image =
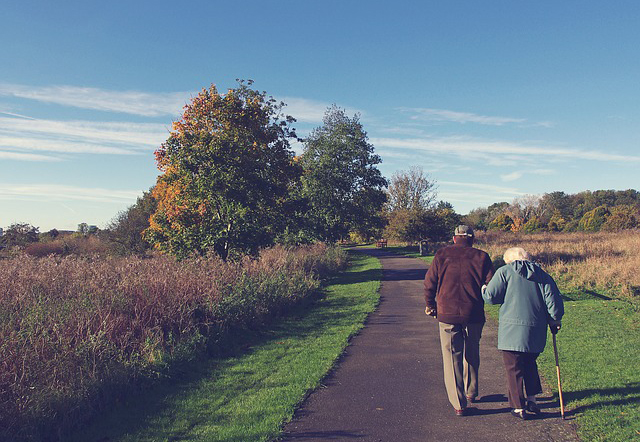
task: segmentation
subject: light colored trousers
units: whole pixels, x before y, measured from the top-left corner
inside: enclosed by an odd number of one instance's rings
[[[479,344],[484,323],[464,324],[453,324],[439,323],[440,338],[443,361],[445,387],[451,404],[457,410],[467,408],[467,397],[478,397],[478,372],[480,363]]]

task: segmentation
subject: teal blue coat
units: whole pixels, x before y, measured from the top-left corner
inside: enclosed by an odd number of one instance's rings
[[[499,314],[498,349],[532,353],[541,353],[545,347],[547,334],[547,323],[552,320],[560,320],[565,312],[560,292],[554,280],[538,265],[529,261],[515,261],[498,269],[483,293],[483,299],[490,304],[502,304]]]

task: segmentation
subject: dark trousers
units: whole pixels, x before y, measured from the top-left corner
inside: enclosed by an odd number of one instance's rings
[[[502,350],[504,366],[506,370],[508,391],[509,403],[512,408],[523,409],[526,407],[526,400],[524,392],[526,390],[527,396],[531,396],[541,393],[542,389],[536,361],[540,353],[528,353]]]

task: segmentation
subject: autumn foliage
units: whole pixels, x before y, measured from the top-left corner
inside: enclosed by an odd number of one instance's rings
[[[288,140],[296,135],[290,126],[294,119],[281,114],[282,103],[278,104],[264,93],[250,89],[251,82],[240,82],[239,87],[221,95],[214,86],[203,90],[185,107],[183,117],[174,123],[170,136],[155,153],[158,168],[162,172],[153,191],[153,196],[158,203],[144,236],[159,249],[182,258],[194,252],[204,256],[211,249],[225,260],[230,254],[254,253],[261,247],[270,245],[286,225],[286,208],[290,188],[300,176],[301,171],[294,159]]]

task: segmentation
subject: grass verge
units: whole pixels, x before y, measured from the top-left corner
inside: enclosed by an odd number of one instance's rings
[[[130,442],[178,440],[209,441],[267,441],[279,436],[283,423],[291,419],[296,408],[311,390],[316,388],[328,371],[332,368],[351,338],[361,328],[369,313],[373,311],[378,303],[381,267],[377,259],[359,254],[350,254],[351,265],[348,271],[331,280],[321,296],[308,308],[299,310],[267,330],[236,338],[236,347],[241,347],[228,357],[208,360],[194,365],[180,381],[162,386],[130,400],[74,436],[70,441],[93,441],[104,440]]]

